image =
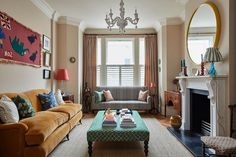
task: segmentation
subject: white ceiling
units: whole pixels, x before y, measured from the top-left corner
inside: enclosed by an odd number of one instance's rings
[[[119,15],[119,6],[120,0],[45,0],[53,9],[59,12],[60,16],[65,16],[78,19],[84,24],[86,28],[106,28],[107,26],[105,22],[105,15],[109,13],[110,7],[113,11],[114,17]],[[157,22],[159,20],[171,17],[180,17],[183,12],[184,12],[185,4],[187,0],[124,0],[124,7],[126,12],[125,17],[129,16],[133,18],[134,10],[137,8],[140,20],[138,24],[138,28],[151,28],[155,27]],[[133,28],[132,24],[130,27],[128,28]]]

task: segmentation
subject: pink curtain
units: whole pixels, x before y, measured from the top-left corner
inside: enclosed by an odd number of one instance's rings
[[[158,59],[157,42],[157,35],[147,35],[145,38],[145,86],[149,89],[150,93],[150,94],[154,96],[154,104],[153,108],[157,108],[158,89],[157,84],[158,86]]]
[[[83,44],[83,84],[84,86],[87,81],[87,86],[92,90],[90,91],[94,91],[96,87],[96,47],[97,39],[95,35],[84,35]]]

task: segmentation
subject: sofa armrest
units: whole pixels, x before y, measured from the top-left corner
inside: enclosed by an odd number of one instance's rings
[[[0,124],[0,137],[1,141],[4,141],[4,144],[1,144],[0,147],[1,156],[9,156],[20,157],[24,156],[25,138],[25,133],[28,129],[28,128],[25,124],[21,123],[12,124],[12,123],[10,124]]]
[[[147,96],[147,102],[151,107],[153,102],[153,97],[151,96]]]

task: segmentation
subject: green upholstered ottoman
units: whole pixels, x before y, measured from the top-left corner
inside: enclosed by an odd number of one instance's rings
[[[150,134],[148,129],[137,111],[133,111],[133,117],[136,123],[136,127],[134,128],[121,128],[119,118],[117,120],[117,126],[115,127],[102,127],[102,124],[104,115],[104,111],[99,111],[96,116],[87,132],[88,150],[89,156],[91,157],[92,153],[92,146],[93,142],[100,141],[106,142],[111,141],[109,142],[122,141],[144,141],[144,150],[146,157],[148,154],[148,150],[149,134]]]

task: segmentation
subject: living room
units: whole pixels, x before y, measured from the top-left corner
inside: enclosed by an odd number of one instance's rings
[[[25,125],[20,126],[21,131],[26,131],[27,137],[19,139],[15,133],[6,129],[5,124],[0,124],[0,129],[6,136],[0,136],[5,141],[8,136],[15,135],[6,145],[0,143],[0,156],[47,156],[51,157],[58,156],[89,156],[87,133],[96,115],[100,111],[109,107],[115,107],[112,109],[131,108],[141,110],[140,114],[150,133],[148,147],[144,142],[98,143],[94,142],[92,146],[92,156],[143,156],[147,155],[152,157],[165,156],[184,156],[189,157],[197,155],[193,153],[196,148],[191,148],[184,146],[175,134],[167,129],[170,125],[170,116],[180,115],[182,124],[180,130],[192,130],[192,119],[191,115],[193,107],[189,105],[194,98],[196,103],[204,103],[197,100],[203,100],[209,104],[207,116],[211,126],[209,136],[230,136],[230,110],[228,106],[236,103],[235,93],[236,89],[235,51],[236,47],[235,40],[236,36],[235,29],[235,0],[161,0],[143,1],[124,0],[125,16],[132,18],[127,26],[119,29],[116,25],[109,30],[108,25],[110,9],[112,9],[113,17],[120,16],[120,0],[112,1],[105,0],[96,2],[90,0],[84,1],[42,0],[1,0],[1,15],[0,46],[0,70],[1,74],[0,81],[0,96],[9,93],[20,93],[29,97],[34,109],[39,112],[42,108],[35,105],[38,101],[31,95],[52,91],[56,93],[58,88],[65,92],[64,99],[75,102],[65,108],[51,108],[49,112],[53,112],[47,118],[61,117],[57,133],[50,137],[47,131],[38,139],[27,133],[29,126]],[[207,38],[207,32],[202,33],[211,45],[221,56],[220,60],[208,61],[213,63],[217,73],[210,73],[212,64],[205,62],[206,55],[202,55],[208,47],[201,43],[199,51],[204,48],[204,52],[191,53],[191,42],[193,35],[190,28],[197,11],[205,4],[214,11],[216,30],[213,38]],[[138,100],[138,93],[145,87],[150,93],[145,99],[146,106],[144,107],[136,102],[114,102],[103,102],[99,104],[94,103],[94,91],[110,90],[110,94],[117,100],[126,98],[128,101],[132,96]],[[13,48],[13,43],[18,41],[16,37],[19,34],[29,33],[29,47],[37,42],[39,50],[30,52],[25,48],[21,52]],[[20,56],[12,60],[13,49],[21,56],[28,56],[29,62],[25,59],[19,61]],[[174,94],[179,94],[179,102],[170,100],[171,96],[166,100],[167,94]],[[84,89],[89,89],[89,101],[85,101]],[[60,70],[68,74],[62,78],[58,75]],[[201,146],[197,146],[197,152],[201,154]],[[204,95],[196,97],[190,99],[191,95]],[[201,40],[199,33],[194,32],[198,35],[197,41]],[[204,109],[193,114],[203,113]],[[43,127],[48,128],[47,124],[42,123]],[[55,129],[56,125],[52,125],[50,129]],[[146,55],[149,48],[151,55]],[[16,25],[19,29],[9,27]],[[17,150],[10,149],[9,144]],[[4,48],[12,46],[12,50]],[[67,120],[62,118],[68,114]],[[10,44],[5,44],[6,39]],[[202,15],[208,15],[205,11]],[[14,30],[12,34],[7,32]],[[61,112],[57,116],[55,112]],[[31,121],[26,124],[32,125]],[[150,64],[148,69],[146,63]],[[198,124],[195,130],[199,129]],[[35,55],[40,57],[35,59]],[[137,96],[133,92],[138,92]]]

